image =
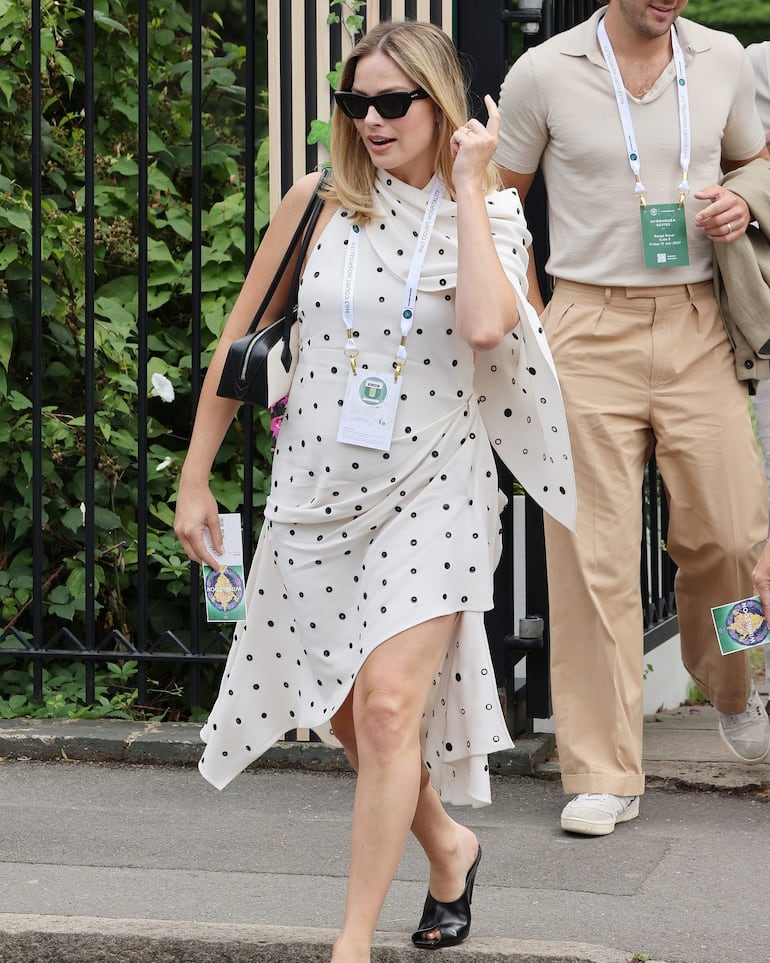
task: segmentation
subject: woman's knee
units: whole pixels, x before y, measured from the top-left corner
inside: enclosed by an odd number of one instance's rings
[[[408,702],[398,691],[384,688],[375,688],[363,694],[355,706],[355,736],[359,751],[369,750],[381,757],[401,751],[412,742],[417,743],[419,721]]]

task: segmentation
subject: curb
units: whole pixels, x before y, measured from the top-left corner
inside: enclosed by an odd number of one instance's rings
[[[197,766],[203,747],[198,723],[135,722],[122,720],[42,719],[20,718],[0,721],[0,759],[104,763],[131,765]],[[683,741],[660,747],[645,759],[646,786],[666,791],[717,792],[727,795],[747,795],[770,801],[770,763],[752,767],[719,757],[710,728],[705,733],[699,720],[691,721],[688,729],[686,721],[674,720],[679,729],[667,731]],[[547,780],[559,780],[561,775],[553,733],[536,733],[531,736],[517,738],[515,748],[489,755],[490,773],[500,777],[531,776]],[[342,750],[319,742],[285,741],[276,744],[248,768],[252,770],[271,769],[324,772],[352,772]],[[646,738],[660,731],[660,716],[650,717]]]
[[[226,926],[200,923],[139,919],[102,919],[86,917],[22,916],[0,914],[0,959],[23,963],[112,963],[219,963],[319,963],[328,960],[336,930],[278,927],[235,924]],[[634,954],[585,943],[559,943],[470,938],[467,945],[452,948],[452,963],[616,963],[632,963]],[[377,933],[371,963],[416,963],[415,950],[403,935]]]
[[[13,719],[0,722],[0,756],[45,761],[55,760],[196,766],[203,750],[199,725],[194,723],[140,723],[117,720],[59,720]],[[317,742],[287,742],[279,742],[248,768],[291,768],[309,771],[352,771],[342,750]],[[490,771],[497,775],[534,775],[555,748],[553,734],[542,733],[518,739],[514,749],[493,754],[489,757]]]

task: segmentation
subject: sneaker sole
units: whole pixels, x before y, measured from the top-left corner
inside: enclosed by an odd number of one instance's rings
[[[750,758],[740,755],[730,742],[725,733],[721,722],[719,722],[719,731],[720,737],[723,743],[733,757],[745,765],[751,766],[761,764],[767,759],[770,754],[770,742],[762,755],[755,758]]]
[[[627,822],[639,816],[639,798],[636,798],[632,804],[622,813],[613,820],[607,821],[594,821],[577,817],[561,817],[561,828],[565,831],[588,836],[601,836],[611,834],[618,823]]]

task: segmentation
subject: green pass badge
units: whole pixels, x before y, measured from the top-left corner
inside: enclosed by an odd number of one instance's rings
[[[684,207],[675,202],[671,204],[655,204],[640,208],[645,268],[660,268],[685,266],[689,265],[689,258]]]

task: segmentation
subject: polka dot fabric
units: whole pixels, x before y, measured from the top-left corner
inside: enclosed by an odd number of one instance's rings
[[[238,624],[216,703],[202,734],[208,744],[199,765],[203,775],[220,789],[290,729],[309,726],[331,741],[330,720],[348,694],[363,662],[376,646],[398,632],[441,614],[462,613],[434,681],[422,728],[423,751],[434,782],[445,803],[483,805],[490,801],[487,754],[512,745],[502,716],[483,623],[483,612],[492,606],[492,577],[499,553],[499,496],[490,436],[482,413],[498,404],[477,397],[479,371],[489,400],[497,396],[495,352],[487,352],[483,369],[454,327],[455,251],[453,202],[443,200],[421,279],[390,452],[337,443],[336,439],[349,365],[343,353],[345,333],[340,306],[343,264],[350,224],[345,212],[336,212],[308,259],[300,289],[301,353],[275,453],[271,491],[247,589],[248,621]],[[399,319],[406,276],[427,195],[382,174],[376,187],[384,215],[362,231],[354,301],[356,339],[361,370],[390,371],[400,335]],[[525,230],[514,191],[493,195],[509,252],[517,238],[515,285],[523,283]],[[522,332],[500,351],[501,384],[521,372]],[[542,464],[557,466],[566,480],[569,472],[560,462],[558,451]],[[549,396],[556,411],[560,402],[557,386]],[[517,429],[503,410],[506,433]],[[543,454],[527,439],[534,458]]]

